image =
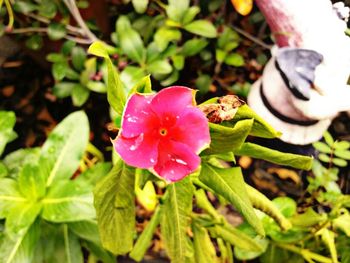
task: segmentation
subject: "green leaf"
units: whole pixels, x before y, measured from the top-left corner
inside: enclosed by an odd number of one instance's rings
[[[226,168],[226,169],[215,167],[207,163],[203,163],[199,177],[200,181],[201,181],[210,188],[214,190],[218,194],[222,196],[234,206],[244,217],[247,221],[256,231],[259,235],[264,235],[264,230],[260,221],[257,217],[254,211],[248,195],[242,174],[240,167],[230,168]]]
[[[12,152],[5,157],[3,161],[7,168],[10,176],[14,178],[17,178],[19,172],[25,164],[29,163],[34,164],[38,162],[40,155],[40,148],[27,148],[25,149],[20,149],[16,151]]]
[[[94,191],[94,202],[97,214],[98,225],[102,244],[104,248],[115,254],[124,254],[128,252],[132,249],[134,236],[135,220],[134,186],[135,174],[134,169],[130,168],[119,159],[108,175],[98,183]]]
[[[133,7],[135,8],[136,12],[140,14],[144,13],[147,9],[147,8],[149,1],[150,0],[132,0]]]
[[[23,235],[20,235],[14,238],[7,236],[2,240],[0,238],[0,258],[1,262],[8,263],[31,263],[34,256],[35,247],[36,247],[40,232],[39,222],[35,222]]]
[[[336,150],[348,150],[350,147],[350,142],[346,141],[336,141],[333,146]]]
[[[74,87],[76,84],[77,83],[69,82],[60,82],[56,84],[55,85],[53,88],[53,94],[59,98],[63,98],[67,97],[71,95]]]
[[[108,174],[112,167],[111,163],[109,162],[99,162],[92,167],[87,170],[81,174],[75,180],[79,181],[83,181],[93,186],[95,186],[97,182],[99,182],[102,178]]]
[[[71,53],[72,59],[72,63],[75,69],[79,71],[83,70],[84,68],[84,64],[87,56],[85,50],[81,47],[75,46],[74,48],[73,46]]]
[[[92,91],[99,93],[105,93],[107,92],[107,88],[105,84],[101,82],[95,81],[89,81],[86,85],[87,88]]]
[[[236,123],[234,127],[227,127],[217,124],[209,123],[210,130],[211,142],[209,149],[205,150],[204,154],[213,154],[229,152],[236,151],[241,147],[249,134],[253,125],[254,119],[242,120]]]
[[[206,74],[201,74],[196,80],[195,84],[201,94],[205,94],[209,91],[210,87],[211,83],[212,85],[212,80],[211,76],[210,76]]]
[[[350,236],[350,217],[349,212],[348,212],[341,215],[335,219],[333,221],[333,225],[334,227],[339,229],[343,231],[349,238]]]
[[[16,117],[14,112],[10,111],[0,111],[0,157],[3,152],[5,148],[6,144],[14,139],[13,134],[13,129],[15,125],[16,121]]]
[[[194,187],[188,177],[175,183],[170,184],[167,188],[166,198],[162,206],[161,225],[161,231],[164,243],[167,253],[171,260],[171,262],[178,263],[185,262],[187,253],[187,228],[189,227],[190,219],[190,215],[192,211],[192,199],[194,192]]]
[[[318,156],[318,158],[320,161],[328,163],[331,162],[331,158],[326,154],[320,153]]]
[[[217,36],[217,32],[216,29],[212,23],[206,20],[196,20],[184,26],[184,29],[189,32],[205,37],[210,38],[214,38]]]
[[[210,232],[213,237],[219,237],[223,239],[233,245],[246,250],[257,252],[262,252],[264,249],[261,245],[252,238],[243,232],[236,228],[235,228],[228,224],[224,225],[217,225],[208,228]]]
[[[79,166],[80,162],[89,140],[89,123],[86,114],[82,111],[72,113],[68,116],[53,130],[44,144],[41,151],[41,155],[44,163],[45,163],[46,179],[47,177],[46,185],[49,186],[54,182],[64,179],[69,179]]]
[[[109,56],[106,44],[104,42],[100,41],[96,41],[89,46],[88,53],[96,56],[105,58],[109,58]]]
[[[350,151],[348,150],[335,150],[334,154],[338,157],[346,160],[350,160]]]
[[[292,226],[288,219],[286,219],[279,209],[275,206],[274,202],[270,201],[267,197],[254,188],[248,185],[246,185],[246,187],[250,201],[252,202],[253,207],[260,210],[264,212],[271,217],[278,223],[282,230],[287,230],[291,228]],[[288,203],[289,198],[286,202]]]
[[[122,82],[126,88],[126,91],[129,91],[129,96],[132,89],[140,80],[140,79],[144,78],[146,74],[142,68],[133,66],[128,66],[121,72],[120,77],[120,78]]]
[[[173,72],[165,79],[161,81],[161,85],[164,87],[170,86],[172,84],[176,82],[179,78],[179,71],[175,70],[173,70]],[[156,78],[155,75],[154,77]]]
[[[67,59],[63,54],[57,53],[50,53],[46,56],[46,60],[50,61],[48,62],[56,63],[63,62],[67,60]]]
[[[144,229],[142,233],[139,237],[137,241],[129,255],[133,259],[138,262],[142,260],[146,252],[150,245],[155,231],[160,222],[161,209],[157,208],[154,213],[151,219]]]
[[[200,38],[194,38],[185,42],[182,48],[181,53],[182,55],[186,57],[193,56],[199,53],[200,52],[209,44],[207,40]]]
[[[281,152],[264,147],[256,144],[250,143],[244,143],[239,150],[234,152],[237,155],[243,156],[244,155],[278,164],[293,167],[298,169],[309,170],[311,169],[312,165],[313,158],[308,156],[299,155]]]
[[[31,36],[26,40],[26,47],[33,50],[38,50],[42,47],[43,43],[43,39],[41,35],[36,34]]]
[[[216,49],[215,52],[215,56],[217,61],[220,63],[224,62],[225,59],[227,55],[227,52],[224,51],[220,49]]]
[[[74,41],[68,40],[66,41],[65,41],[61,48],[61,53],[66,56],[70,55],[73,48],[74,46],[75,48],[76,44]]]
[[[231,51],[239,45],[240,37],[237,32],[233,31],[232,29],[227,26],[224,26],[224,29],[220,35],[217,43],[218,48],[226,52],[230,52]]]
[[[52,67],[52,73],[55,80],[63,80],[61,79],[65,78],[68,67],[68,65],[65,61],[63,62],[54,63]]]
[[[171,65],[170,64],[167,59],[163,60],[157,60],[147,65],[147,70],[152,74],[167,74],[171,73],[172,69]]]
[[[63,227],[64,246],[65,248],[65,261],[63,262],[72,263],[80,263],[84,262],[83,257],[83,256],[80,245],[79,240],[76,235],[69,231],[68,227],[65,223],[62,227]]]
[[[323,136],[326,142],[329,146],[332,146],[334,144],[334,140],[330,133],[327,131],[323,134]]]
[[[326,228],[324,228],[317,232],[321,235],[321,238],[323,242],[324,242],[330,252],[332,260],[332,262],[336,263],[340,262],[338,260],[337,249],[335,243],[335,233],[330,230]]]
[[[29,200],[35,201],[44,196],[45,194],[46,187],[45,183],[46,183],[43,175],[38,165],[36,165],[28,163],[29,164],[24,165],[24,166],[19,175],[18,182],[21,193]]]
[[[98,229],[97,222],[90,220],[89,221],[85,220],[81,221],[68,223],[69,228],[74,234],[83,239],[89,241],[98,245],[100,244],[100,241]]]
[[[27,201],[21,194],[19,190],[18,184],[15,180],[7,178],[1,178],[0,181],[0,219],[6,218],[10,210],[15,207],[19,204],[23,204]]]
[[[132,60],[139,63],[140,64],[144,63],[145,55],[145,48],[142,40],[138,32],[131,28],[130,22],[126,16],[120,16],[116,24],[117,28],[118,38],[120,42],[120,46],[123,52]]]
[[[54,18],[57,12],[57,7],[55,2],[50,0],[43,0],[40,2],[39,9],[39,15],[46,17],[51,19]]]
[[[180,55],[173,55],[171,58],[173,62],[174,67],[178,70],[182,70],[184,68],[185,60],[184,56]]]
[[[213,244],[210,239],[208,232],[204,227],[198,226],[196,224],[192,224],[193,236],[194,243],[195,257],[196,262],[210,263],[214,263],[218,261],[216,254],[215,248]]]
[[[181,38],[181,34],[180,30],[172,28],[164,27],[160,27],[156,32],[154,36],[154,40],[159,50],[159,52],[163,52],[167,47],[170,41],[179,41]]]
[[[73,104],[74,106],[79,107],[83,105],[88,99],[90,94],[90,90],[78,83],[73,87],[72,94],[71,93],[72,97]]]
[[[262,118],[256,113],[247,105],[243,105],[238,108],[238,110],[236,114],[235,113],[234,119],[230,123],[234,123],[240,120],[247,119],[254,119],[254,121],[253,126],[251,130],[250,135],[259,137],[268,138],[275,138],[280,136],[281,134],[282,133],[278,132]]]
[[[196,15],[200,12],[200,8],[197,6],[192,6],[186,10],[184,16],[183,14],[182,23],[185,25],[191,22],[192,22]]]
[[[270,244],[270,245],[264,254],[259,258],[261,262],[262,263],[282,263],[280,262],[289,263],[304,263],[305,261],[302,256],[290,252],[286,250],[284,250],[276,246],[277,245]]]
[[[296,202],[291,198],[287,197],[278,197],[274,199],[272,201],[274,204],[284,216],[288,217],[292,217],[296,212],[297,208]]]
[[[5,166],[3,162],[0,161],[0,178],[6,177],[8,175],[8,171],[6,166]]]
[[[232,53],[225,57],[224,62],[225,63],[228,65],[234,66],[237,67],[243,66],[245,63],[243,56],[237,53]]]
[[[19,0],[21,1],[16,1],[13,5],[13,10],[17,12],[26,14],[34,11],[38,9],[39,7],[39,6],[30,2]]]
[[[69,180],[57,182],[49,188],[48,192],[44,199],[41,201],[43,205],[42,217],[46,220],[52,222],[58,223],[63,222],[71,222],[90,219],[95,218],[96,214],[93,205],[93,198],[91,186],[82,184],[82,182],[77,182]]]
[[[47,30],[48,37],[52,40],[58,40],[64,38],[66,34],[66,27],[65,25],[53,22],[51,22],[48,27],[48,32]]]
[[[152,87],[150,75],[148,75],[140,80],[131,90],[129,94],[129,96],[137,92],[138,93],[152,93]]]
[[[319,214],[316,212],[315,212],[311,207],[307,209],[305,213],[295,215],[291,218],[290,219],[293,225],[293,226],[310,227],[325,221],[327,220],[327,215],[325,214]]]
[[[347,165],[347,161],[342,159],[337,158],[333,158],[332,161],[334,164],[340,167],[346,167]]]
[[[332,153],[332,151],[331,147],[326,144],[322,142],[315,142],[312,144],[315,149],[321,152],[326,153]]]

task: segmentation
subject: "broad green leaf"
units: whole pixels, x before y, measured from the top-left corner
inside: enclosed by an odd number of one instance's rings
[[[62,38],[66,35],[66,27],[65,25],[53,22],[51,22],[48,27],[48,32],[47,30],[48,37],[52,40],[58,40]]]
[[[133,7],[134,7],[137,13],[141,14],[145,12],[147,8],[149,1],[150,0],[132,0]]]
[[[147,76],[143,78],[135,85],[134,86],[131,90],[129,94],[129,96],[137,92],[138,93],[152,93],[152,87],[150,75],[147,75]]]
[[[65,252],[65,257],[66,255],[64,262],[69,263],[80,263],[84,262],[82,253],[79,241],[76,235],[71,232],[66,224],[65,224],[61,227],[63,227],[63,233]]]
[[[262,252],[265,248],[259,244],[259,243],[249,236],[243,232],[236,228],[235,228],[228,224],[225,225],[216,225],[208,228],[210,232],[213,237],[219,237],[233,245],[243,249],[258,252]]]
[[[34,256],[35,247],[39,238],[40,230],[39,222],[37,220],[23,235],[19,235],[14,238],[7,236],[2,240],[0,238],[0,263],[31,263]]]
[[[245,63],[243,56],[237,53],[232,53],[225,57],[224,62],[228,65],[234,66],[237,67],[243,66]]]
[[[96,41],[89,46],[88,53],[97,56],[105,58],[109,58],[108,50],[105,43],[101,41]]]
[[[172,69],[172,68],[169,62],[165,59],[166,60],[158,60],[151,63],[147,65],[147,70],[152,74],[167,74],[171,73]]]
[[[315,149],[321,152],[326,153],[332,153],[332,151],[331,147],[326,144],[327,143],[320,142],[316,142],[312,144]]]
[[[45,161],[46,175],[47,180],[45,185],[49,186],[54,182],[64,179],[69,179],[79,166],[80,162],[89,140],[89,125],[87,117],[83,111],[79,111],[73,113],[68,116],[52,131],[42,148],[41,155]]]
[[[197,54],[203,50],[208,44],[208,41],[204,39],[200,38],[194,38],[185,42],[182,48],[181,53],[182,55],[186,57],[193,56]]]
[[[207,154],[213,154],[230,152],[237,151],[243,144],[250,132],[253,125],[254,119],[248,119],[246,120],[242,120],[238,122],[232,127],[226,127],[219,124],[209,123],[210,133],[211,139],[211,143],[209,147],[204,153]]]
[[[139,237],[137,241],[129,255],[133,259],[138,262],[142,260],[146,252],[150,245],[155,231],[160,222],[160,219],[161,211],[159,207],[158,209],[156,209],[151,219],[148,223]]]
[[[76,80],[76,81],[80,80],[80,74],[78,73],[70,67],[69,66],[66,70],[66,78],[70,80]]]
[[[77,107],[79,107],[83,105],[87,100],[88,99],[90,94],[90,90],[78,83],[75,85],[74,85],[71,96],[72,96],[73,105]]]
[[[16,117],[14,112],[8,111],[0,111],[0,157],[3,152],[7,143],[11,141],[16,138],[14,132],[13,133],[13,128],[15,125],[16,121]]]
[[[64,180],[66,181],[57,182],[50,187],[48,192],[44,199],[43,198],[41,202],[43,205],[42,217],[46,220],[52,222],[71,222],[92,219],[96,217],[95,211],[93,206],[93,202],[92,187],[86,184],[85,185],[81,182],[77,182],[69,180]]]
[[[40,148],[29,148],[25,149],[20,149],[10,153],[10,154],[6,155],[6,156],[3,161],[7,168],[10,176],[14,178],[16,178],[17,177],[19,172],[25,164],[35,164],[38,162],[40,155]]]
[[[19,190],[18,184],[15,180],[7,178],[1,178],[0,181],[0,219],[2,219],[6,217],[11,210],[11,209],[15,207],[19,204],[20,205],[24,204],[28,201],[21,194]]]
[[[172,28],[164,27],[160,27],[157,31],[154,36],[154,40],[159,50],[159,52],[163,52],[167,47],[170,41],[177,41],[181,39],[181,34],[180,30]]]
[[[32,164],[28,163],[20,170],[18,181],[19,189],[23,196],[25,196],[28,200],[35,201],[44,196],[46,188],[44,176],[41,171],[39,166],[36,164]]]
[[[187,253],[187,228],[189,227],[190,219],[190,215],[192,211],[192,199],[194,192],[194,187],[188,177],[175,183],[170,184],[167,188],[166,197],[162,206],[161,225],[161,231],[164,243],[167,253],[171,260],[171,262],[177,263],[181,263],[185,262]]]
[[[275,205],[272,201],[271,201],[264,195],[254,188],[248,185],[246,185],[246,187],[250,201],[252,202],[253,207],[260,210],[264,212],[271,217],[278,223],[282,230],[287,230],[291,228],[292,226],[290,222],[289,222]]]
[[[96,209],[99,229],[102,244],[104,248],[115,254],[124,254],[128,252],[132,249],[133,243],[135,223],[134,183],[135,177],[135,172],[133,168],[129,167],[122,161],[119,159],[108,175],[98,183],[94,191],[94,204]]]
[[[71,53],[72,59],[72,63],[75,69],[79,71],[83,70],[84,68],[85,61],[87,56],[85,51],[82,47],[76,46],[74,48],[73,46]]]
[[[143,64],[145,59],[145,48],[142,40],[138,32],[133,29],[132,28],[128,19],[126,16],[120,16],[116,24],[117,28],[118,38],[120,42],[120,46],[123,52],[132,60],[139,63],[139,64]]]
[[[239,108],[231,123],[234,123],[240,120],[247,119],[254,119],[254,123],[250,134],[254,136],[266,138],[275,138],[280,136],[281,134],[282,133],[278,132],[262,118],[256,113],[246,105],[243,105],[239,107]]]
[[[184,29],[189,32],[205,37],[210,38],[214,38],[217,36],[217,32],[215,26],[210,22],[206,20],[196,20],[184,26]]]
[[[336,228],[341,229],[349,238],[350,236],[350,216],[348,212],[346,213],[341,215],[335,219],[333,221],[333,226]]]
[[[231,168],[226,168],[226,169],[215,167],[209,164],[203,163],[199,178],[203,183],[212,189],[218,194],[222,196],[234,206],[244,217],[247,221],[256,231],[259,235],[264,235],[264,230],[260,221],[257,217],[253,209],[253,207],[250,201],[243,178],[241,170],[239,167]]]
[[[67,224],[69,228],[74,234],[83,239],[94,243],[100,245],[100,241],[97,223],[96,221],[88,220],[83,220],[85,221],[72,222]]]
[[[288,166],[293,167],[298,169],[309,170],[311,169],[313,158],[308,156],[299,155],[287,153],[280,152],[276,150],[273,150],[256,144],[250,143],[244,143],[240,149],[234,152],[235,154],[240,156],[244,155],[259,159],[262,159],[274,163]]]
[[[210,239],[209,235],[207,231],[204,227],[198,226],[196,224],[192,224],[193,237],[194,243],[195,258],[196,262],[210,263],[214,263],[218,261],[217,260],[215,248],[213,244]]]

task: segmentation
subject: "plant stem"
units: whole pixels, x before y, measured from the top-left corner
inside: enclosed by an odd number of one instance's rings
[[[240,34],[254,42],[259,45],[266,49],[271,49],[272,46],[269,45],[265,43],[261,40],[253,36],[247,32],[235,26],[232,26],[232,28]]]

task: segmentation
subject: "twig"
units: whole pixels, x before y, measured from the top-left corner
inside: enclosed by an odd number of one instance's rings
[[[259,45],[266,49],[270,49],[273,47],[265,43],[259,39],[253,36],[247,32],[235,26],[232,26],[232,28],[240,34],[254,42]]]

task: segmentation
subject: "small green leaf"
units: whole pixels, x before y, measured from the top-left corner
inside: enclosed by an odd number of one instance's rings
[[[349,238],[350,236],[350,216],[348,212],[341,215],[335,219],[333,221],[333,225],[334,227],[339,229],[343,231]]]
[[[140,80],[131,90],[129,94],[129,96],[136,92],[139,93],[152,93],[152,88],[150,75],[148,75]]]
[[[87,88],[92,91],[99,93],[105,93],[107,92],[107,88],[105,84],[101,82],[95,81],[89,81],[86,85]]]
[[[89,54],[93,54],[93,55],[105,58],[109,58],[108,50],[107,49],[106,44],[100,41],[95,41],[97,42],[92,43],[89,48],[88,51]]]
[[[53,88],[53,94],[59,98],[64,98],[70,96],[71,96],[73,89],[76,84],[77,83],[69,82],[60,82],[56,84],[55,85]]]
[[[321,153],[318,155],[318,159],[323,162],[329,163],[331,160],[331,159],[328,155]]]
[[[171,260],[171,262],[177,263],[181,263],[185,262],[187,251],[187,229],[190,224],[190,215],[192,211],[192,199],[194,191],[194,187],[189,177],[167,186],[166,198],[161,208],[162,209],[161,222],[161,231],[164,243],[167,253]]]
[[[27,148],[25,149],[20,149],[10,153],[4,158],[3,162],[6,166],[11,177],[16,178],[24,165],[27,164],[37,164],[40,156],[40,149],[38,148]]]
[[[167,74],[171,73],[172,69],[172,68],[169,62],[165,59],[166,60],[158,60],[151,63],[147,65],[147,70],[152,74]]]
[[[292,222],[293,226],[310,227],[325,221],[327,220],[327,215],[325,214],[319,214],[316,212],[315,212],[311,207],[307,209],[305,213],[299,214],[294,215],[290,220]]]
[[[62,80],[66,75],[67,70],[68,66],[68,65],[65,61],[63,62],[54,63],[52,67],[52,73],[55,80]]]
[[[26,14],[34,11],[38,9],[39,7],[39,6],[30,2],[24,1],[19,0],[14,3],[13,6],[14,11],[21,13],[22,13]]]
[[[147,9],[147,8],[149,1],[150,0],[132,0],[133,7],[135,8],[136,12],[140,14],[144,13]]]
[[[50,0],[43,0],[40,2],[39,9],[39,15],[46,17],[51,19],[54,18],[57,12],[57,7],[55,2]]]
[[[224,62],[228,65],[234,66],[237,67],[243,66],[245,64],[243,56],[237,53],[232,53],[225,57],[225,58]]]
[[[336,150],[348,150],[350,147],[350,142],[346,141],[336,141],[333,146]]]
[[[209,91],[210,87],[211,83],[212,85],[212,80],[211,76],[210,76],[206,74],[201,74],[196,80],[195,84],[201,94],[205,94]]]
[[[321,152],[326,153],[330,153],[328,154],[332,153],[332,151],[331,147],[326,144],[322,142],[316,142],[312,144],[315,149]]]
[[[132,249],[134,236],[135,220],[134,185],[135,175],[134,169],[130,168],[123,161],[119,160],[118,161],[108,175],[98,183],[94,191],[94,202],[96,210],[101,241],[104,248],[115,254],[124,254],[128,252]]]
[[[66,57],[62,54],[58,53],[50,53],[46,56],[46,60],[50,61],[48,62],[57,63],[66,61]]]
[[[220,49],[216,49],[215,51],[215,55],[216,59],[219,63],[223,63],[227,55],[227,51],[226,53],[225,51]]]
[[[50,23],[48,27],[48,33],[47,31],[48,37],[52,40],[58,40],[64,38],[66,34],[66,26],[62,24],[56,23],[52,22],[54,23]]]
[[[181,53],[182,55],[186,57],[193,56],[197,54],[203,50],[208,44],[208,41],[204,39],[200,38],[194,38],[185,42],[185,43],[182,48]]]
[[[333,158],[332,161],[334,164],[340,167],[346,167],[347,165],[347,161],[343,159],[337,158]]]
[[[87,100],[88,99],[90,94],[90,90],[81,85],[82,84],[76,83],[78,84],[74,85],[72,92],[72,97],[73,105],[77,107],[79,107],[83,105]]]
[[[184,25],[185,25],[191,22],[192,22],[196,15],[200,12],[200,8],[197,6],[192,6],[190,7],[186,10],[184,15],[182,19],[183,26]]]
[[[42,47],[43,43],[43,39],[41,35],[36,34],[31,36],[26,40],[26,46],[30,49],[34,50],[38,50]]]
[[[278,197],[272,200],[273,203],[285,217],[291,217],[294,215],[295,215],[297,207],[296,202],[292,199],[288,197]]]
[[[171,58],[173,62],[174,67],[178,70],[182,70],[184,67],[185,60],[184,56],[180,55],[173,55]]]
[[[47,221],[59,223],[60,222],[72,222],[76,221],[92,219],[96,217],[95,211],[93,205],[92,187],[84,184],[69,180],[56,183],[51,187],[50,187],[48,192],[44,199],[41,202],[43,205],[42,217]]]
[[[75,48],[76,44],[74,41],[68,40],[69,41],[65,41],[61,48],[61,53],[65,56],[66,56],[70,55],[73,48],[74,46]]]
[[[323,136],[326,142],[329,146],[332,146],[334,144],[334,140],[331,134],[327,131],[323,134]]]
[[[257,217],[254,211],[247,192],[243,177],[241,171],[240,167],[230,168],[226,168],[226,169],[215,167],[209,164],[203,163],[199,177],[200,181],[201,181],[210,188],[214,190],[218,194],[222,196],[234,206],[244,217],[247,221],[256,231],[259,235],[264,235],[264,230],[260,221]]]
[[[181,34],[180,30],[172,28],[164,27],[160,27],[156,32],[154,36],[154,40],[159,50],[159,52],[163,52],[168,46],[169,42],[173,41],[177,41],[181,39]]]
[[[142,260],[146,252],[150,245],[155,231],[160,222],[160,219],[161,211],[158,207],[158,209],[156,209],[151,219],[144,229],[144,230],[138,239],[132,250],[129,255],[133,259],[138,262]]]
[[[335,150],[334,154],[338,157],[346,160],[350,160],[350,151],[348,150]]]
[[[311,169],[313,159],[312,157],[294,154],[279,152],[280,151],[270,149],[256,144],[250,143],[244,143],[239,150],[234,152],[237,155],[246,155],[254,158],[261,159],[274,163],[288,166],[293,167],[298,169],[309,170]]]
[[[64,179],[69,179],[79,166],[80,162],[89,140],[89,123],[86,114],[81,111],[72,113],[68,116],[53,130],[44,144],[41,151],[41,158],[45,166],[46,185],[49,186],[54,182]]]
[[[217,32],[216,29],[212,23],[206,20],[196,20],[184,26],[184,29],[189,32],[205,37],[210,38],[214,38],[217,36]]]
[[[87,56],[85,50],[81,47],[75,46],[74,48],[73,46],[71,53],[72,57],[72,61],[73,65],[76,70],[80,71],[84,69],[84,64]]]

